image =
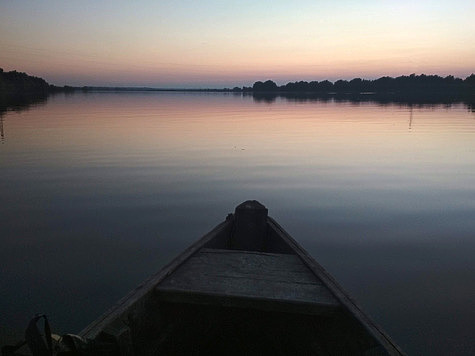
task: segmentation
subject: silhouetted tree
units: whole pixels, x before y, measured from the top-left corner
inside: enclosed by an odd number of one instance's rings
[[[5,72],[4,73],[3,68],[0,72],[0,90],[6,95],[22,95],[47,92],[49,89],[49,85],[44,79],[32,76],[30,76],[25,73],[15,71]]]
[[[406,76],[401,76],[394,78],[385,76],[374,80],[366,80],[359,78],[355,78],[349,81],[345,80],[338,80],[334,83],[327,80],[321,82],[313,81],[309,83],[305,81],[291,82],[279,87],[271,80],[264,82],[259,81],[253,84],[252,90],[255,91],[297,93],[326,93],[330,92],[343,93],[356,93],[367,92],[390,93],[438,93],[442,94],[457,93],[473,91],[475,86],[475,73],[463,80],[450,75],[444,78],[437,75],[413,74]]]
[[[276,91],[278,88],[276,84],[276,83],[271,80],[268,80],[264,82],[258,81],[254,83],[253,88],[254,91]]]
[[[320,82],[318,86],[318,90],[321,91],[329,91],[333,90],[333,83],[327,80],[323,80],[325,81]]]
[[[333,90],[336,91],[347,91],[348,89],[348,81],[344,80],[338,80],[334,83],[333,88]]]
[[[475,74],[472,73],[471,75],[467,77],[464,81],[464,83],[468,85],[475,86]]]

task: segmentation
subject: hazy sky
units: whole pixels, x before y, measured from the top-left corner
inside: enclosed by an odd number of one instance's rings
[[[16,70],[43,77],[51,83],[59,85],[119,85],[169,87],[215,87],[251,85],[256,80],[273,79],[280,84],[297,80],[350,79],[354,77],[374,78],[386,75],[395,76],[414,73],[466,76],[475,71],[475,0],[409,0],[387,1],[381,0],[275,1],[210,1],[166,1],[107,1],[1,0],[0,5],[0,66],[5,70]]]

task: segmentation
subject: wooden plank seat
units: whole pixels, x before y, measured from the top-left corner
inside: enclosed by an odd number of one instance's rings
[[[331,313],[341,305],[328,289],[302,261],[297,255],[269,253],[253,251],[213,249],[202,248],[177,269],[174,273],[163,280],[155,289],[156,294],[162,301],[203,304],[217,304],[241,307],[316,314]]]

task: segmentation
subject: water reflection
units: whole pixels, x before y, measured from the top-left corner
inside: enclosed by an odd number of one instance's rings
[[[0,271],[0,324],[21,328],[34,312],[45,312],[52,316],[55,327],[63,331],[77,331],[227,215],[234,206],[247,199],[258,199],[267,205],[271,214],[321,262],[409,354],[456,354],[473,347],[475,301],[470,297],[475,284],[474,271],[475,155],[475,116],[461,103],[448,106],[356,101],[335,101],[333,97],[300,101],[277,97],[268,105],[247,96],[206,93],[92,93],[50,97],[46,104],[15,113],[8,111],[2,116],[9,137],[0,148],[0,197],[0,259],[4,265]]]
[[[0,139],[2,144],[4,143],[5,137],[4,129],[3,116],[4,115],[0,114]]]
[[[49,95],[45,93],[30,95],[8,95],[4,93],[1,93],[0,98],[0,140],[2,144],[5,142],[4,115],[9,111],[22,112],[20,111],[28,110],[30,107],[45,104]]]
[[[464,94],[430,93],[407,93],[403,92],[395,93],[318,93],[283,92],[281,93],[263,92],[255,92],[253,93],[244,93],[244,95],[251,96],[257,102],[273,103],[278,98],[283,98],[290,101],[301,102],[330,102],[353,103],[370,102],[381,105],[399,104],[410,107],[434,107],[440,105],[450,108],[454,104],[458,104],[463,103],[469,111],[473,111],[475,100],[474,95]]]
[[[10,110],[19,112],[24,110],[28,110],[31,106],[35,105],[44,104],[48,98],[48,94],[42,93],[43,94],[27,95],[4,95],[0,96],[0,116],[3,116],[6,112]]]

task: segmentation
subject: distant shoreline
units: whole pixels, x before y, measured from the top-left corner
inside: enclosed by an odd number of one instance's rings
[[[162,88],[140,87],[98,86],[65,86],[61,87],[49,84],[43,79],[15,71],[5,72],[0,67],[0,113],[10,108],[18,108],[45,101],[49,95],[58,93],[95,92],[173,92],[196,93],[227,93],[252,97],[256,101],[272,102],[279,97],[290,100],[325,101],[329,100],[358,102],[365,101],[376,101],[381,103],[424,104],[447,104],[461,102],[467,105],[471,111],[475,111],[475,73],[464,79],[448,76],[444,78],[436,75],[414,75],[395,77],[382,77],[375,80],[368,80],[357,78],[349,81],[345,80],[338,80],[333,83],[327,80],[307,82],[306,81],[292,82],[279,86],[271,80],[255,82],[252,87],[216,88]]]
[[[383,77],[373,80],[357,78],[350,80],[339,80],[332,82],[328,80],[318,81],[298,81],[279,86],[272,80],[256,81],[252,87],[216,88],[166,88],[119,86],[58,86],[47,83],[43,78],[35,77],[22,72],[13,71],[5,72],[0,67],[0,94],[6,95],[13,94],[43,93],[77,91],[155,91],[182,92],[229,92],[288,93],[314,93],[327,94],[340,93],[365,94],[400,92],[430,92],[459,93],[464,92],[475,93],[475,73],[463,79],[452,76],[441,77],[437,75],[418,75],[412,74],[408,76],[390,77]]]
[[[75,90],[80,91],[143,91],[149,91],[172,92],[242,92],[226,88],[221,89],[217,88],[202,89],[200,88],[196,89],[182,88],[161,88],[139,87],[108,87],[85,86],[81,87],[69,87]]]

